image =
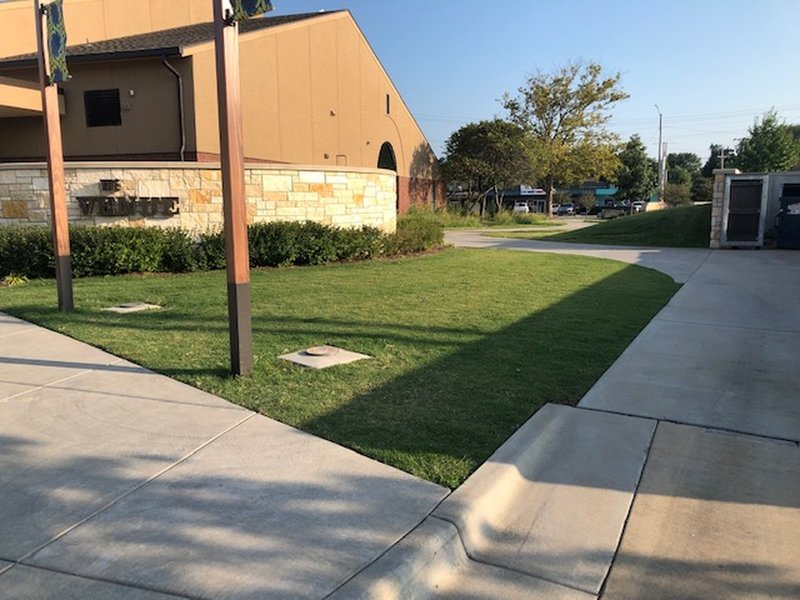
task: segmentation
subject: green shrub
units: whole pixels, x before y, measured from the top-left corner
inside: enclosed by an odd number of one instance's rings
[[[396,233],[390,237],[386,254],[392,255],[416,253],[425,251],[443,244],[443,228],[436,218],[430,214],[415,213],[398,218]]]
[[[442,244],[443,238],[442,227],[432,213],[418,213],[399,218],[397,233],[388,235],[373,227],[357,229],[344,229],[312,222],[277,222],[252,225],[248,228],[251,267],[273,267],[295,265],[317,265],[346,260],[362,260],[377,257],[421,252]],[[77,277],[111,275],[138,272],[184,272],[225,268],[225,240],[222,232],[205,233],[194,238],[186,231],[177,229],[115,227],[71,226],[70,233],[73,275]],[[33,278],[53,278],[55,270],[50,229],[43,226],[0,226],[0,278],[13,274]]]
[[[196,244],[190,235],[184,230],[176,228],[164,229],[163,244],[159,271],[176,273],[193,271],[198,270],[199,262],[199,255]]]
[[[404,217],[411,218],[419,216],[432,219],[439,223],[441,227],[451,228],[478,227],[482,226],[483,224],[479,216],[475,214],[463,214],[461,210],[457,208],[441,208],[434,211],[427,208],[417,207],[412,206]]]
[[[48,228],[40,226],[18,225],[0,226],[0,278],[12,274],[17,274],[35,278],[54,277],[55,269],[51,232]]]
[[[198,236],[196,242],[196,262],[198,270],[213,270],[224,269],[226,265],[225,256],[225,241],[222,231],[215,232],[203,233]]]

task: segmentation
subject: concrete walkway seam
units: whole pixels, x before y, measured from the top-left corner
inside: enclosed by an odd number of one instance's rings
[[[12,336],[27,332],[32,329],[34,328],[32,327],[28,327],[15,331],[0,335],[0,338],[4,339]]]
[[[53,387],[70,380],[92,373],[95,369],[90,368],[46,384],[35,387],[0,399],[0,402],[6,402],[11,400],[46,388]],[[119,358],[119,359],[106,365],[108,366],[113,366],[125,362],[125,359]],[[21,333],[28,330],[24,330],[21,332],[14,332],[17,333]]]
[[[784,444],[800,447],[800,439],[785,438],[777,436],[772,436],[728,428],[688,422],[667,418],[657,418],[650,416],[633,414],[610,409],[584,406],[577,406],[578,409],[588,411],[633,418],[650,420],[659,423],[667,423],[706,430],[719,433],[742,436],[752,438],[758,440]]]
[[[598,594],[598,599],[602,599],[604,595],[609,578],[617,558],[630,521],[639,491],[648,462],[650,458],[653,445],[659,426],[659,422],[656,422],[642,467],[628,510],[617,545]]]
[[[139,585],[135,585],[111,579],[92,576],[46,567],[36,565],[20,564],[12,564],[7,568],[0,571],[0,575],[9,571],[16,566],[48,572],[100,583],[111,584],[130,589],[151,592],[168,597],[184,600],[213,600],[196,596],[183,595],[165,591],[160,589]]]
[[[13,564],[22,564],[39,567],[35,565],[28,565],[24,562],[29,559],[42,550],[120,502],[187,460],[223,436],[242,425],[257,414],[250,412],[246,417],[217,434],[178,460],[164,468],[126,492],[66,529],[46,542],[42,544],[19,559]]]

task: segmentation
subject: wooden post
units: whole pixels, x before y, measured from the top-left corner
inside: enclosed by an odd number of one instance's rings
[[[46,139],[50,203],[59,310],[67,312],[73,310],[72,273],[65,186],[63,153],[57,85],[49,82],[49,56],[47,38],[46,16],[39,0],[34,0],[38,54],[39,81],[42,92],[42,102]]]
[[[234,375],[247,375],[252,372],[253,364],[249,258],[245,196],[244,158],[240,90],[238,24],[227,21],[227,16],[230,6],[228,0],[214,0],[215,40],[223,198],[224,230],[225,235],[231,370]]]

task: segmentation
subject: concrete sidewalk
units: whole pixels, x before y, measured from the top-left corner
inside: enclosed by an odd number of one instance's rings
[[[445,242],[459,247],[505,249],[547,253],[575,255],[609,259],[650,268],[664,273],[670,276],[678,283],[685,283],[697,270],[710,255],[711,250],[695,248],[656,248],[578,244],[507,238],[486,237],[484,233],[500,231],[496,230],[466,229],[464,230],[446,230],[445,235]]]
[[[396,573],[416,569],[413,588],[397,577],[390,597],[503,598],[708,599],[797,599],[800,595],[800,372],[797,366],[800,356],[800,255],[788,252],[698,252],[684,270],[688,282],[595,385],[576,408],[545,406],[434,512],[421,527],[344,588],[354,597],[374,597]],[[412,560],[411,548],[423,548],[422,532],[426,530],[429,555],[433,531],[440,539],[427,563]],[[646,265],[623,248],[612,249],[597,255]],[[680,277],[679,252],[664,251],[674,261],[667,271]],[[475,588],[477,564],[484,570]],[[514,576],[497,579],[497,570]]]
[[[448,491],[401,472],[60,335],[0,314],[0,598],[50,599],[137,598],[324,598],[388,549],[430,514]]]

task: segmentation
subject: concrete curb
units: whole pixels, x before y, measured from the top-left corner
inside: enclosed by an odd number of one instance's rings
[[[600,590],[618,546],[655,429],[655,421],[546,404],[504,444],[460,488],[448,497],[423,523],[330,598],[398,600],[436,597],[468,572],[477,570],[500,586],[511,581],[501,592],[496,585],[488,586],[486,598],[526,597],[593,598]],[[542,594],[530,595],[533,588]]]
[[[396,600],[415,599],[424,600],[434,597],[436,590],[448,580],[469,561],[461,541],[457,528],[452,524],[434,517],[429,517],[415,529],[372,564],[329,597],[329,600]]]

